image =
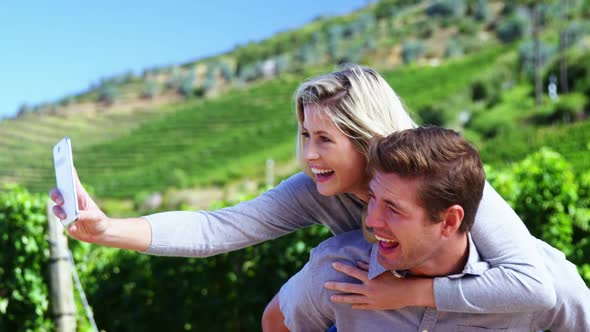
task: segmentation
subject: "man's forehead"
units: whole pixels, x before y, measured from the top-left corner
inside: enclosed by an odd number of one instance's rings
[[[396,201],[403,204],[403,201],[412,200],[416,194],[417,187],[419,179],[410,179],[404,178],[395,173],[387,173],[379,171],[375,171],[369,183],[369,190],[375,195],[379,195],[381,199]]]
[[[388,173],[376,170],[373,173],[369,183],[369,189],[373,190],[382,189],[388,189],[392,184],[396,183],[399,177],[396,173]]]

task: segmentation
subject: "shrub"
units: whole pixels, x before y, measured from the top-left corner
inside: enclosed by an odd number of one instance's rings
[[[376,38],[372,35],[368,35],[365,39],[365,40],[362,47],[370,51],[373,51],[377,49],[377,42]]]
[[[479,31],[479,24],[472,19],[468,18],[461,19],[459,23],[459,32],[460,34],[473,36],[476,35]]]
[[[523,44],[519,47],[519,61],[521,70],[530,78],[532,79],[534,71],[535,65],[535,56],[534,43],[530,41]],[[556,52],[555,46],[540,42],[539,46],[541,61],[541,66],[545,66],[548,64],[549,60]]]
[[[557,122],[562,122],[567,123],[572,122],[582,115],[588,102],[585,95],[578,93],[572,93],[574,94],[562,95],[556,100],[545,103],[544,107],[540,109],[540,111],[533,116],[532,119],[536,124],[551,124]]]
[[[575,52],[568,52],[566,56],[568,57],[567,62],[568,88],[569,86],[570,91],[575,91],[586,94],[590,98],[590,53],[586,52],[579,53]],[[549,82],[549,76],[560,72],[560,59],[556,58],[549,67],[545,73],[543,80],[545,87]],[[562,91],[559,86],[558,91]]]
[[[313,32],[310,39],[310,43],[314,46],[317,47],[321,45],[325,40],[324,36],[320,30],[317,30]]]
[[[490,13],[489,5],[487,0],[478,0],[474,3],[473,16],[477,21],[487,21],[489,18],[491,14]]]
[[[578,21],[573,21],[567,25],[563,32],[566,34],[568,40],[568,44],[569,46],[573,45],[579,40],[587,33],[588,33],[588,26],[585,24],[583,24]]]
[[[67,96],[65,97],[59,101],[59,105],[63,106],[65,107],[70,105],[74,103],[75,101],[75,97],[73,96]]]
[[[340,56],[340,46],[343,34],[343,27],[340,25],[331,25],[328,30],[328,53],[332,59],[338,59]]]
[[[51,316],[49,309],[49,302],[48,287],[45,279],[48,274],[49,252],[48,242],[46,237],[47,221],[45,214],[45,206],[46,198],[39,195],[33,195],[23,188],[14,186],[0,189],[0,331],[47,331],[52,329]]]
[[[504,43],[510,43],[515,41],[521,38],[527,34],[529,30],[529,21],[525,18],[518,15],[511,15],[496,26],[496,34],[499,39]]]
[[[234,72],[231,66],[231,65],[226,62],[221,62],[220,61],[219,66],[221,73],[222,76],[225,81],[230,82],[234,77]]]
[[[343,51],[340,57],[337,61],[337,64],[341,66],[347,64],[352,63],[356,63],[360,62],[361,58],[361,49],[357,47],[356,48],[352,48],[348,49],[345,51]]]
[[[249,64],[241,67],[238,73],[238,77],[242,80],[248,82],[248,81],[252,81],[259,78],[261,75],[258,65],[254,63],[255,64]]]
[[[314,46],[310,44],[304,44],[303,46],[298,49],[295,53],[295,58],[303,64],[310,64],[317,63],[318,61],[318,57]]]
[[[590,186],[590,173],[584,173],[577,179],[571,168],[570,164],[559,154],[547,148],[541,148],[539,151],[530,155],[510,168],[499,171],[486,166],[486,177],[501,195],[509,202],[525,223],[533,235],[545,241],[564,252],[569,260],[577,264],[581,277],[590,285],[590,266],[587,262],[587,258],[590,253],[590,210],[588,206],[590,199],[588,190]]]
[[[384,0],[378,2],[375,8],[375,15],[378,20],[387,19],[393,17],[395,13],[396,13],[398,9],[397,4],[395,0]]]
[[[449,38],[445,51],[445,57],[449,58],[462,56],[464,54],[464,50],[462,45],[458,39],[456,38],[451,38],[450,40]]]
[[[102,84],[99,89],[98,101],[101,102],[108,104],[113,104],[119,97],[119,90],[117,86],[113,84],[109,83],[105,84]]]
[[[423,43],[418,41],[408,41],[403,44],[402,57],[405,64],[413,62],[419,58],[424,52],[426,48],[425,47]]]
[[[33,109],[26,103],[22,103],[18,108],[17,113],[17,117],[19,117],[31,112]]]
[[[136,76],[134,74],[132,70],[128,71],[122,75],[121,74],[120,80],[122,84],[126,84],[131,83],[136,80]]]
[[[443,17],[456,16],[460,16],[464,15],[466,8],[465,2],[462,0],[439,0],[435,1],[427,7],[426,12],[428,16],[438,16]]]
[[[194,89],[195,79],[194,75],[192,71],[188,71],[190,72],[184,74],[180,80],[180,84],[178,88],[178,92],[182,95],[186,97],[192,96],[194,93]]]
[[[494,112],[481,112],[475,114],[471,119],[468,124],[470,128],[480,133],[484,137],[488,139],[492,138],[500,134],[516,130],[517,126],[514,119],[505,117],[505,114]]]
[[[166,88],[170,90],[177,91],[178,91],[183,79],[183,75],[181,71],[178,67],[174,67],[170,69],[169,73],[169,77],[165,84]]]
[[[427,39],[431,37],[434,30],[434,23],[431,21],[421,21],[423,22],[418,22],[415,24],[415,28],[416,34],[419,39]]]
[[[570,165],[561,155],[547,148],[543,148],[538,152],[533,154],[514,166],[513,172],[518,185],[518,196],[515,202],[517,211],[533,235],[542,239],[567,254],[571,253],[573,249],[573,227],[572,220],[578,197],[575,177]]]
[[[417,113],[420,118],[423,125],[428,125],[445,126],[449,119],[449,115],[447,111],[443,108],[432,105],[427,105],[418,109]]]
[[[217,66],[214,64],[208,64],[207,66],[207,70],[205,75],[205,79],[202,85],[202,90],[203,88],[204,93],[206,93],[212,89],[217,85]]]
[[[288,55],[284,54],[276,57],[275,58],[277,74],[280,74],[285,72],[289,70],[290,64],[290,59]]]
[[[145,81],[142,91],[141,96],[145,98],[153,98],[159,94],[160,92],[161,87],[159,83],[158,82],[154,80],[149,79]]]
[[[470,87],[471,93],[471,99],[474,101],[479,101],[487,99],[489,95],[488,92],[488,88],[484,82],[480,80],[477,80],[472,83]]]

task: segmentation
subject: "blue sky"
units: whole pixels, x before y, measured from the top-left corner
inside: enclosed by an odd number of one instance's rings
[[[22,103],[33,105],[57,100],[66,95],[83,91],[99,79],[132,70],[138,74],[143,68],[181,63],[231,50],[237,45],[266,38],[278,32],[300,27],[320,15],[340,15],[359,8],[367,4],[370,0],[227,0],[205,1],[191,0],[147,1],[104,0],[100,1],[13,1],[0,3],[0,117],[13,116]]]

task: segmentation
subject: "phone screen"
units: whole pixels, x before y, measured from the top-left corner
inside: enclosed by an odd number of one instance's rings
[[[67,226],[77,220],[78,216],[78,205],[73,173],[73,159],[70,139],[65,137],[54,146],[53,151],[54,162],[57,187],[64,200],[64,204],[62,207],[67,216],[66,220],[62,220],[63,225]]]

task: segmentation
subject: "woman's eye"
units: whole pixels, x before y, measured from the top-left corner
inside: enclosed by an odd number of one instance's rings
[[[301,135],[305,138],[309,138],[310,137],[309,133],[305,132],[302,132]]]
[[[321,142],[330,142],[332,141],[328,138],[324,136],[322,136],[319,138],[323,141]]]

